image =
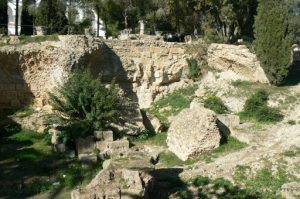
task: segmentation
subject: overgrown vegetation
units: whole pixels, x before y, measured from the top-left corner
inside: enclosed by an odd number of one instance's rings
[[[56,93],[49,93],[50,102],[56,112],[56,117],[66,132],[70,139],[74,139],[79,136],[85,136],[91,133],[95,130],[104,130],[108,128],[110,123],[115,120],[120,108],[120,100],[118,92],[113,83],[108,86],[102,82],[100,77],[94,79],[90,73],[86,71],[77,70],[68,80],[65,84],[59,87]]]
[[[223,114],[228,112],[228,109],[222,100],[222,99],[214,95],[211,95],[207,97],[204,101],[204,107],[214,111],[215,113],[219,114]]]
[[[60,155],[52,152],[51,146],[48,146],[44,140],[42,134],[27,130],[21,130],[19,126],[14,125],[5,125],[0,127],[0,168],[2,172],[0,172],[0,197],[9,198],[23,198],[32,196],[47,191],[58,191],[65,188],[68,189],[72,189],[76,186],[86,184],[95,174],[100,168],[100,164],[93,167],[83,168],[77,159]]]
[[[176,115],[182,110],[189,107],[191,103],[195,96],[195,92],[198,88],[196,84],[192,86],[186,88],[180,89],[168,94],[163,98],[154,103],[153,103],[152,107],[145,111],[149,111],[152,115],[154,115],[162,122],[167,126],[169,125],[168,117],[174,116]]]
[[[159,155],[159,159],[162,164],[170,167],[177,166],[187,165],[191,165],[199,161],[203,161],[208,162],[213,161],[211,160],[220,156],[236,151],[240,150],[248,145],[246,145],[246,144],[233,137],[228,137],[227,141],[219,147],[211,152],[206,153],[187,160],[188,161],[183,161],[178,158],[174,153],[170,152],[164,152]]]
[[[199,67],[198,63],[196,59],[187,59],[188,67],[189,67],[189,71],[188,78],[192,79],[194,81],[200,80],[199,79],[201,76],[201,71]]]
[[[284,83],[284,81],[287,76],[290,69],[291,63],[292,65],[291,47],[294,41],[295,33],[295,27],[292,26],[291,22],[293,18],[293,12],[292,1],[272,0],[259,0],[258,13],[256,17],[254,26],[255,38],[255,49],[256,53],[265,72],[271,84],[280,85]]]
[[[274,123],[279,122],[283,120],[283,116],[279,110],[275,108],[269,107],[267,103],[268,101],[268,96],[269,96],[267,92],[263,90],[260,90],[248,98],[241,113],[239,113],[241,120],[248,121],[252,121],[264,123]]]

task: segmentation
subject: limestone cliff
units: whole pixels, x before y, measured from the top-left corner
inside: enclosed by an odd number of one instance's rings
[[[187,67],[185,50],[184,45],[167,43],[160,41],[104,41],[90,37],[82,36],[59,36],[59,41],[48,41],[40,43],[31,43],[24,45],[17,44],[0,47],[0,108],[21,107],[33,102],[34,106],[41,107],[47,105],[47,92],[52,90],[56,86],[63,83],[68,77],[76,66],[88,68],[95,76],[100,73],[105,81],[110,81],[115,78],[122,91],[124,99],[124,113],[120,119],[121,125],[116,125],[115,128],[126,131],[131,129],[131,133],[135,133],[139,131],[143,128],[142,119],[140,112],[140,108],[147,108],[158,97],[169,91],[185,85],[184,71]]]

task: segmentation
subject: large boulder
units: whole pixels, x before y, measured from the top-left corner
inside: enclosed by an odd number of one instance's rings
[[[211,111],[203,107],[200,104],[192,102],[190,109],[185,109],[176,116],[170,126],[168,132],[167,143],[169,150],[176,154],[181,160],[185,161],[192,156],[208,151],[210,151],[216,148],[220,145],[221,134],[218,128],[218,120],[215,114]]]
[[[208,65],[217,69],[223,70],[228,71],[226,70],[232,71],[250,81],[265,83],[269,83],[269,82],[264,72],[256,55],[249,50],[246,45],[239,45],[217,44],[211,44],[208,49]]]

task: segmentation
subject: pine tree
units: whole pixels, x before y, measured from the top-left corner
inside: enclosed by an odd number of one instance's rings
[[[255,41],[255,50],[262,66],[271,84],[275,85],[279,85],[283,83],[288,74],[291,64],[291,48],[294,37],[292,27],[290,22],[293,17],[292,12],[290,5],[290,1],[274,0],[260,0],[258,7],[258,13],[255,19],[254,30],[256,40]]]
[[[29,5],[30,1],[28,0],[23,0],[22,10],[21,21],[21,35],[32,35],[33,33],[33,16],[29,14]]]
[[[0,0],[0,34],[7,34],[8,30],[7,23],[8,25],[8,17],[7,8],[8,10],[7,5],[7,0]]]

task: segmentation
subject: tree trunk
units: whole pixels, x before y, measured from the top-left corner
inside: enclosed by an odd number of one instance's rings
[[[96,34],[97,38],[99,35],[99,31],[100,27],[99,22],[100,24],[100,19],[99,14],[100,16],[100,10],[98,6],[97,8],[97,36]]]
[[[35,14],[33,14],[33,35],[36,35],[36,29],[35,25],[36,15],[36,0],[33,1],[34,6],[34,10]]]
[[[16,0],[16,11],[15,26],[15,35],[18,35],[18,31],[19,21],[19,0]]]

